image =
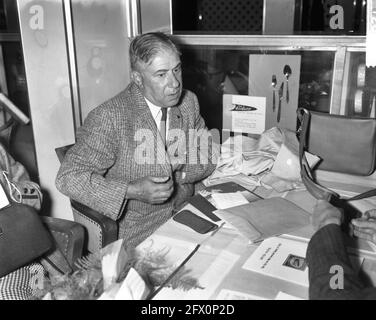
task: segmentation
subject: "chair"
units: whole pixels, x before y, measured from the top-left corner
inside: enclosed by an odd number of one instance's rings
[[[84,228],[78,223],[61,219],[48,217],[41,217],[42,222],[50,233],[52,240],[52,246],[49,251],[34,260],[7,274],[0,278],[0,300],[23,300],[36,299],[38,294],[39,285],[43,285],[43,281],[49,277],[73,272],[78,269],[75,265],[76,260],[81,258],[84,240]]]
[[[57,218],[47,217],[42,217],[42,220],[47,229],[49,230],[55,244],[55,249],[59,249],[72,269],[75,269],[75,262],[82,256],[84,243],[84,230],[83,226],[76,222],[71,221]]]
[[[110,243],[118,239],[118,227],[117,222],[102,214],[76,201],[71,200],[71,206],[74,218],[74,220],[84,226],[86,235],[85,239],[86,241],[84,248],[90,252],[96,252]],[[73,144],[54,149],[61,164],[64,158],[66,153]]]

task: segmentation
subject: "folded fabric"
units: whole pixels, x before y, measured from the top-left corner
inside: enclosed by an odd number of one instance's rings
[[[277,198],[272,198],[255,201],[247,204],[222,210],[218,210],[214,211],[215,214],[238,230],[240,234],[241,234],[250,240],[250,242],[255,243],[272,236],[288,233],[294,230],[301,228],[310,224],[309,213],[291,202],[283,198],[275,197]]]

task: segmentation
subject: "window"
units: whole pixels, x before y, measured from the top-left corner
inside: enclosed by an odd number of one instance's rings
[[[192,0],[188,1],[172,0],[172,17],[174,34],[219,34],[275,34],[306,35],[310,34],[333,35],[365,35],[366,29],[366,0],[246,0]]]
[[[206,121],[209,128],[222,128],[222,102],[223,94],[229,94],[250,95],[253,89],[250,84],[250,56],[258,55],[271,56],[271,60],[276,55],[290,55],[300,57],[300,81],[296,84],[299,88],[290,88],[290,92],[296,89],[297,95],[297,106],[329,113],[332,88],[332,75],[335,55],[335,51],[313,51],[259,50],[238,48],[234,49],[215,46],[182,46],[183,74],[184,87],[196,93],[200,102],[201,112]],[[268,92],[267,103],[267,108],[272,108],[272,94],[275,94],[278,102],[277,92],[272,92],[272,77],[268,74],[268,78],[264,85],[268,88],[261,88],[261,92]],[[283,80],[286,84],[285,79],[280,78],[277,84],[277,90]],[[269,74],[276,73],[283,70],[271,70]]]

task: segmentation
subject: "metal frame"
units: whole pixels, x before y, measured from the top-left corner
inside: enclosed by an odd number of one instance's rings
[[[124,0],[125,2],[125,7],[127,27],[127,32],[128,38],[132,38],[140,34],[141,30],[141,12],[139,0]]]
[[[366,36],[299,36],[293,35],[289,36],[267,35],[184,35],[174,34],[174,36],[181,44],[186,45],[213,46],[239,48],[246,49],[250,48],[254,50],[261,50],[265,49],[270,50],[313,50],[320,51],[324,50],[329,51],[336,51],[338,47],[348,47],[355,51],[365,51],[366,45]]]
[[[175,35],[175,37],[182,45],[193,46],[202,46],[207,47],[214,46],[218,48],[228,49],[257,50],[304,51],[335,51],[335,55],[333,68],[332,85],[330,108],[330,113],[338,114],[346,112],[341,107],[341,102],[343,99],[343,83],[346,70],[346,62],[349,57],[348,52],[366,52],[366,36],[280,36],[262,35]]]
[[[63,0],[63,8],[65,24],[65,29],[67,45],[67,52],[69,68],[70,82],[71,96],[73,113],[75,133],[82,124],[82,114],[80,97],[79,88],[79,84],[77,68],[76,61],[76,54],[73,23],[72,13],[71,0]]]

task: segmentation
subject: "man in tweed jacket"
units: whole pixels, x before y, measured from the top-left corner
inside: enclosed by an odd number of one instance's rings
[[[59,190],[70,198],[82,203],[119,222],[119,238],[125,238],[128,244],[136,246],[172,216],[172,211],[194,193],[194,184],[209,176],[215,168],[216,161],[219,151],[218,144],[207,129],[199,111],[198,99],[193,93],[182,89],[180,53],[169,37],[161,33],[150,33],[136,37],[130,45],[130,54],[132,73],[132,82],[125,90],[90,112],[83,125],[77,132],[77,143],[67,152],[56,179],[56,185]],[[167,132],[166,145],[160,133],[160,114],[163,108],[167,108]]]

